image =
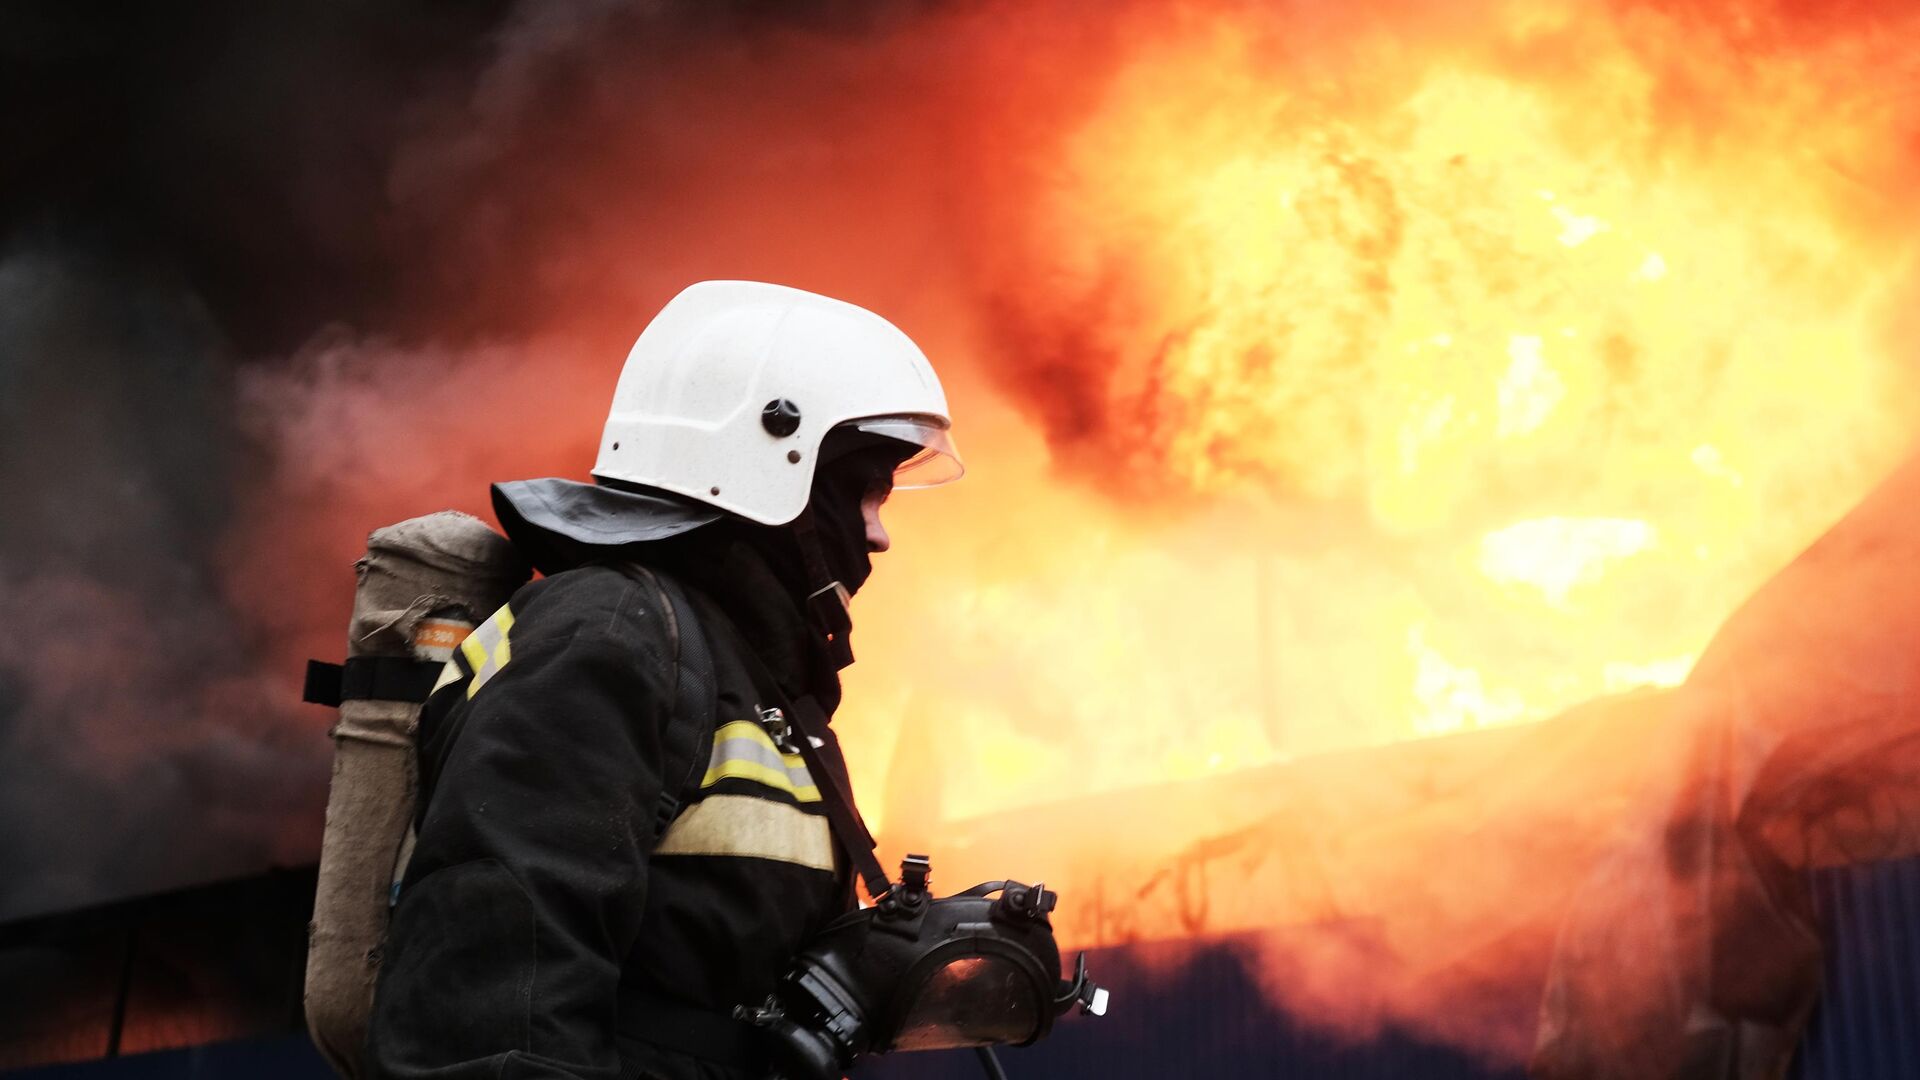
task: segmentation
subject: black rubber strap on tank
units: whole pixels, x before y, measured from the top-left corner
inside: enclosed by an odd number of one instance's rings
[[[368,700],[426,702],[444,666],[441,662],[415,660],[407,657],[366,656],[349,658],[342,665],[313,660],[308,660],[302,701],[336,707],[347,700]]]

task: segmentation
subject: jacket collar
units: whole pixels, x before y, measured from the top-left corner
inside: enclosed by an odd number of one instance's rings
[[[733,624],[789,697],[814,696],[825,712],[832,714],[838,702],[840,689],[837,673],[806,617],[804,608],[762,547],[769,537],[743,535],[738,531],[722,527],[682,536],[670,543],[652,546],[641,561],[660,567],[712,599]]]

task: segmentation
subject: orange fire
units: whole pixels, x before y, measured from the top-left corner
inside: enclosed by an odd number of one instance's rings
[[[1525,1053],[1552,933],[1642,785],[1671,782],[1682,756],[1664,698],[1597,711],[1554,737],[1376,759],[1311,755],[1545,719],[1605,695],[1678,684],[1733,609],[1848,510],[1907,453],[1917,405],[1901,320],[1916,283],[1906,211],[1915,70],[1887,26],[1795,25],[1762,10],[1699,12],[1529,4],[1486,4],[1449,20],[1352,17],[1351,25],[1304,27],[1241,8],[1195,15],[1126,43],[1095,100],[1054,132],[1015,191],[985,348],[1006,356],[961,403],[979,468],[960,489],[895,503],[898,550],[859,609],[862,656],[843,723],[869,806],[890,847],[963,851],[946,884],[1034,868],[1068,895],[1062,931],[1081,944],[1291,927],[1302,933],[1270,948],[1263,976],[1293,1011],[1357,1031],[1389,1018],[1508,1059]]]
[[[571,167],[524,164],[552,217],[527,277],[568,300],[524,315],[526,340],[440,348],[319,339],[295,370],[252,387],[285,452],[281,488],[330,507],[327,531],[256,529],[253,578],[276,585],[290,543],[335,592],[366,528],[448,503],[485,511],[480,480],[584,471],[618,361],[644,317],[687,281],[728,275],[791,282],[871,305],[915,335],[948,379],[971,476],[950,490],[898,495],[887,511],[896,546],[855,604],[857,653],[839,725],[867,814],[889,850],[933,850],[944,888],[973,872],[1042,876],[1063,889],[1062,928],[1079,942],[1179,937],[1262,926],[1322,926],[1269,971],[1321,1014],[1422,1016],[1449,1039],[1462,970],[1493,984],[1501,947],[1550,943],[1559,905],[1590,869],[1618,793],[1660,764],[1661,696],[1581,712],[1578,729],[1614,733],[1604,760],[1585,760],[1528,723],[1622,690],[1680,684],[1722,620],[1901,460],[1920,407],[1911,372],[1914,132],[1920,132],[1920,17],[1836,4],[1566,2],[1122,5],[1097,24],[1074,4],[1029,0],[885,21],[846,37],[775,28],[747,48],[694,46],[598,71],[617,107],[557,130],[553,146],[597,148]],[[416,148],[397,200],[453,199],[481,140],[460,131]],[[380,436],[393,427],[466,454],[397,462]],[[297,614],[307,656],[330,649],[338,628]],[[1434,736],[1476,730],[1499,753],[1479,759]],[[982,824],[991,814],[1077,799],[1079,810]],[[1437,841],[1484,840],[1468,859],[1435,869]],[[1266,875],[1230,909],[1206,884]],[[506,56],[498,93],[507,98],[537,57]],[[1536,993],[1539,974],[1516,960],[1506,983]]]
[[[1887,230],[1907,101],[1879,88],[1894,42],[1865,29],[1782,55],[1754,55],[1770,24],[1700,23],[1654,11],[1495,3],[1445,25],[1415,18],[1307,29],[1239,8],[1185,18],[1125,47],[1096,105],[1060,131],[1021,215],[1023,263],[1011,310],[1033,352],[991,374],[1032,415],[1066,470],[1119,497],[1090,500],[1047,472],[1030,434],[996,418],[973,484],[895,504],[902,547],[863,609],[857,746],[923,725],[969,732],[978,755],[939,755],[943,817],[1249,767],[1319,751],[1540,719],[1609,692],[1676,683],[1731,609],[1851,505],[1900,458],[1915,413],[1905,358],[1888,331],[1910,289],[1911,241]],[[888,752],[864,753],[861,772],[877,787]],[[981,402],[963,401],[966,426],[979,431]],[[912,578],[911,595],[890,592],[887,578]]]

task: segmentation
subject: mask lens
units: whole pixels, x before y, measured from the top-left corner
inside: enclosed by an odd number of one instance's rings
[[[1029,978],[1011,962],[996,956],[961,957],[943,966],[924,983],[906,1011],[893,1043],[894,1050],[924,1050],[1024,1043],[1037,1032],[1042,1004]]]

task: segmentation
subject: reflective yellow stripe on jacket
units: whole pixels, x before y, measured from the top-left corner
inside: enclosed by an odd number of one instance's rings
[[[673,821],[655,850],[658,855],[730,856],[768,859],[830,872],[835,869],[837,854],[827,818],[819,812],[820,792],[799,754],[782,754],[770,736],[754,721],[722,723],[715,733],[708,768],[701,782],[701,795]],[[768,795],[746,794],[739,787],[723,793],[711,790],[724,780],[743,780],[770,791]],[[771,797],[772,791],[786,794],[792,802]]]
[[[751,721],[734,721],[721,726],[716,732],[708,769],[702,781],[702,789],[713,787],[721,779],[732,778],[746,779],[787,793],[799,802],[819,802],[822,797],[799,754],[783,754],[763,728]]]
[[[497,674],[510,661],[511,649],[508,635],[515,621],[510,606],[503,606],[477,627],[459,644],[456,657],[446,662],[433,688],[435,692],[471,674],[465,697],[472,698],[484,684]]]

